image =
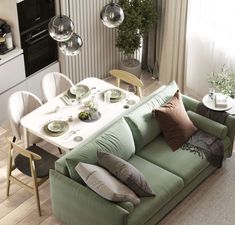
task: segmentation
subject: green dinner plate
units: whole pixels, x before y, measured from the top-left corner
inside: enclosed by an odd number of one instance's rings
[[[126,94],[122,91],[118,89],[109,89],[104,92],[111,91],[110,102],[113,103],[121,101],[122,99],[126,97]]]
[[[75,86],[72,86],[68,91],[68,93],[69,97],[74,98],[76,98],[76,93],[79,92],[81,96],[81,98],[85,98],[86,97],[90,94],[90,90],[88,86],[80,84],[79,84]]]
[[[44,130],[48,135],[56,137],[57,136],[59,136],[63,134],[67,131],[68,131],[69,127],[69,126],[68,122],[59,120],[53,120],[55,121],[50,121],[50,122],[44,125]]]

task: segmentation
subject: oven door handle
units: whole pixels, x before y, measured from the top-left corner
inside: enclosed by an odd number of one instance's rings
[[[33,35],[32,35],[31,39],[32,37],[32,39],[44,33],[47,33],[47,30],[45,29]]]
[[[43,39],[48,38],[46,37],[50,37],[50,35],[49,34],[45,34],[45,35],[39,37],[39,38],[32,40],[32,39],[27,41],[27,45],[33,45],[42,40]]]

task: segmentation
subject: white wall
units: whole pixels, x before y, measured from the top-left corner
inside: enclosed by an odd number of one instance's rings
[[[13,36],[13,41],[16,47],[21,47],[20,40],[19,26],[18,21],[18,17],[16,0],[0,0],[0,18],[6,20],[6,21],[11,27],[12,32]]]

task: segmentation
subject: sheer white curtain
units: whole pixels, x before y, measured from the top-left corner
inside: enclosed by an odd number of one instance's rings
[[[186,91],[200,98],[208,92],[207,75],[213,71],[219,71],[224,64],[230,68],[235,69],[235,0],[189,0],[188,5],[187,37],[187,72]]]

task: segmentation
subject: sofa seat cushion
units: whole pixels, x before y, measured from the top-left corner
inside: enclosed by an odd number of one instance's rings
[[[156,165],[136,155],[135,155],[127,161],[131,164],[141,172],[144,176],[154,192],[156,193],[156,196],[150,197],[146,197],[140,198],[141,201],[139,205],[135,207],[134,211],[130,214],[128,222],[129,225],[133,225],[144,224],[165,204],[177,194],[184,186],[183,179],[173,174],[168,171],[163,169]]]
[[[184,181],[185,185],[186,185],[203,170],[209,165],[209,164],[205,157],[203,159],[196,154],[190,152],[179,148],[179,150],[172,152],[171,148],[166,142],[163,136],[161,134],[153,141],[142,149],[142,151],[138,152],[138,155],[163,168],[181,177]]]

